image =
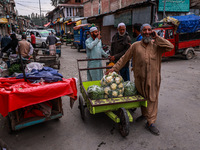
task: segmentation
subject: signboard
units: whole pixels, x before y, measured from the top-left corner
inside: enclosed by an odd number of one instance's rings
[[[119,23],[123,22],[124,23],[127,25],[132,25],[132,22],[131,11],[123,13],[116,15],[115,14],[114,26],[117,27]]]
[[[164,2],[166,1],[165,7],[165,11],[168,12],[189,12],[190,2],[190,0],[159,0],[158,12],[159,11],[163,11],[164,9]]]

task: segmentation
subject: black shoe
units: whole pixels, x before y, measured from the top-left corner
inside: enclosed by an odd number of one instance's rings
[[[146,120],[145,116],[142,115],[138,117],[138,119],[137,117],[135,121],[138,122],[140,122]]]
[[[160,133],[158,129],[152,124],[149,126],[148,123],[146,123],[145,128],[151,132],[153,134],[158,136],[159,134],[160,136]]]

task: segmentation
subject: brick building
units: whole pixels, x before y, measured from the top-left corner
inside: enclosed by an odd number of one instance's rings
[[[152,23],[154,18],[153,15],[155,7],[155,3],[148,1],[150,0],[100,0],[102,1],[96,0],[92,0],[94,1],[87,1],[83,2],[84,6],[84,16],[89,18],[87,19],[89,23],[93,23],[97,26],[98,26],[101,31],[102,39],[102,43],[110,45],[113,36],[117,31],[117,27],[118,23],[123,22],[126,24],[126,28],[128,33],[132,38],[132,25],[135,23]]]
[[[117,32],[117,27],[118,23],[123,22],[127,25],[126,26],[127,31],[131,37],[133,43],[134,39],[132,37],[132,25],[135,23],[147,23],[151,24],[158,20],[164,19],[163,18],[163,11],[158,11],[159,2],[163,1],[161,0],[83,0],[84,8],[84,16],[89,18],[86,20],[90,23],[94,23],[97,27],[98,26],[101,31],[102,39],[103,44],[108,44],[110,45],[113,35]],[[200,1],[198,0],[190,0],[190,13],[194,13],[199,16],[199,11]],[[168,16],[179,15],[185,15],[189,12],[188,11],[184,12],[176,11],[172,12],[166,12],[167,17]]]

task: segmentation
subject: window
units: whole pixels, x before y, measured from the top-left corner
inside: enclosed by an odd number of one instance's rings
[[[30,32],[28,30],[26,33],[27,37],[28,36]]]
[[[81,0],[75,0],[76,3],[81,3]]]
[[[36,33],[36,36],[39,37],[40,37],[40,35],[37,31]]]
[[[173,31],[172,29],[168,29],[170,30],[166,30],[165,37],[167,39],[173,39],[174,38]]]

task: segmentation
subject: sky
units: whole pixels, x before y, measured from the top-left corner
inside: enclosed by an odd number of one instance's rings
[[[39,4],[39,0],[15,0],[16,6],[17,12],[18,10],[18,15],[30,15],[31,13],[35,13],[40,14]],[[40,12],[45,14],[49,11],[50,11],[54,9],[54,6],[51,6],[51,0],[40,0],[41,4],[41,11],[43,12]]]

